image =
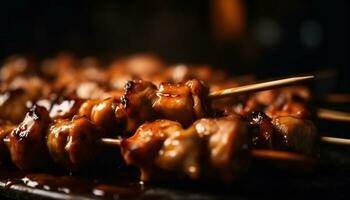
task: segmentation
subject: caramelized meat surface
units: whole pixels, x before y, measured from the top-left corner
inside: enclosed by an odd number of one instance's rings
[[[163,117],[167,119],[179,121],[182,125],[187,126],[191,125],[196,119],[200,118],[205,116],[206,112],[205,104],[204,100],[208,93],[207,89],[197,80],[190,80],[185,83],[175,84],[161,84],[159,89],[157,93],[156,92],[157,97],[153,102],[153,108]]]
[[[114,133],[119,130],[120,131],[122,130],[115,116],[115,110],[117,106],[118,102],[115,98],[107,98],[96,103],[91,109],[91,113],[90,118],[93,123],[102,128],[106,131],[108,137],[109,136],[114,136],[118,133]]]
[[[130,81],[125,85],[125,94],[121,99],[121,103],[117,107],[115,111],[115,115],[117,120],[124,123],[126,132],[132,132],[136,130],[138,126],[147,121],[150,121],[156,119],[157,115],[155,111],[152,107],[153,99],[156,98],[156,86],[149,82],[140,80],[136,80]]]
[[[104,134],[103,130],[94,124],[85,117],[80,117],[69,120],[57,120],[49,129],[47,139],[47,146],[52,158],[53,158],[54,162],[59,164],[72,171],[77,170],[82,167],[86,166],[96,159],[95,158],[99,151],[99,140]]]
[[[48,153],[46,145],[46,135],[50,120],[48,111],[44,108],[39,106],[33,106],[30,110],[26,115],[24,119],[4,140],[10,152],[13,163],[21,170],[31,170],[41,168],[47,165],[50,159]]]
[[[145,121],[151,121],[157,119],[169,119],[178,121],[185,126],[189,126],[195,120],[206,115],[205,98],[208,91],[198,80],[191,80],[185,83],[173,84],[167,83],[161,84],[159,90],[151,83],[149,82],[138,80],[128,82],[125,88],[125,95],[121,98],[121,102],[116,109],[115,115],[118,121],[124,121],[127,132],[131,132],[134,130]]]
[[[207,139],[206,151],[209,152],[209,161],[210,171],[204,172],[204,176],[208,175],[215,180],[219,175],[219,180],[228,181],[235,180],[245,172],[250,160],[250,140],[248,125],[241,117],[234,115],[231,116],[212,119],[202,119],[195,122],[194,125],[196,132],[203,138]]]
[[[316,128],[313,123],[309,120],[302,119],[296,118],[292,116],[283,116],[279,117],[273,118],[272,122],[276,129],[276,133],[274,141],[274,145],[277,149],[293,151],[299,153],[306,155],[314,156],[318,156],[318,143],[319,139],[318,137]]]
[[[308,89],[304,87],[298,86],[284,88],[259,92],[250,96],[242,101],[238,101],[224,108],[226,113],[234,113],[246,116],[250,115],[250,113],[255,111],[264,112],[271,118],[278,116],[292,116],[300,118],[310,118],[312,115],[312,111],[310,108],[311,95]]]
[[[141,170],[141,180],[147,181],[160,179],[165,177],[172,179],[188,177],[193,180],[206,179],[217,179],[219,174],[219,180],[230,181],[234,180],[245,170],[249,160],[249,138],[246,133],[248,126],[240,117],[234,116],[215,119],[202,119],[195,122],[192,126],[187,129],[183,129],[179,123],[167,120],[158,120],[154,122],[144,124],[136,131],[135,135],[122,141],[122,152],[124,157],[128,164],[132,164],[138,166]]]

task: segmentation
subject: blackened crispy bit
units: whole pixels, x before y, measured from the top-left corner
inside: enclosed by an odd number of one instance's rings
[[[31,170],[46,167],[50,160],[46,145],[46,137],[47,129],[49,125],[50,121],[49,113],[45,108],[38,106],[33,106],[30,110],[26,115],[24,119],[4,140],[10,152],[13,163],[21,170]]]
[[[135,135],[122,141],[122,153],[127,163],[138,166],[141,170],[141,180],[146,181],[152,181],[166,178],[169,179],[188,178],[194,180],[211,179],[227,181],[233,181],[244,172],[249,161],[249,139],[246,133],[248,126],[240,117],[231,117],[233,116],[216,119],[202,119],[195,122],[192,126],[187,129],[183,129],[180,123],[168,120],[160,120],[140,126]]]
[[[319,151],[318,146],[319,136],[318,136],[316,128],[313,123],[309,120],[302,119],[291,116],[281,116],[273,118],[272,122],[276,129],[276,133],[274,137],[274,143],[275,149],[292,151],[306,155],[313,156],[317,156]]]
[[[77,113],[81,106],[83,102],[83,100],[76,98],[72,98],[70,99],[60,99],[51,106],[50,113],[50,117],[55,120],[58,119],[63,119],[70,118],[77,114]]]
[[[152,107],[153,100],[156,96],[156,86],[150,82],[141,80],[133,80],[135,81],[130,81],[126,84],[125,89],[125,94],[122,96],[121,101],[115,110],[115,115],[118,122],[123,122],[125,125],[124,129],[128,132],[132,132],[136,130],[138,126],[147,121],[155,120],[157,116],[159,116],[156,112]]]
[[[252,112],[248,119],[249,124],[252,126],[252,144],[254,148],[261,149],[273,149],[274,129],[275,131],[273,124],[272,126],[271,120],[267,115],[262,112]]]
[[[54,162],[59,164],[69,170],[74,171],[82,168],[87,166],[94,161],[99,152],[99,146],[98,142],[101,137],[105,135],[102,129],[100,128],[85,117],[77,117],[71,120],[57,120],[50,128],[48,132],[47,141],[47,145],[52,158],[53,158]]]

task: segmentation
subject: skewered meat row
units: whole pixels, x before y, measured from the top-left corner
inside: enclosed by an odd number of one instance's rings
[[[216,119],[202,119],[195,122],[192,126],[187,129],[183,129],[180,123],[167,120],[158,120],[154,122],[143,124],[136,132],[133,136],[123,141],[121,146],[123,155],[128,164],[137,165],[141,171],[141,180],[146,181],[155,180],[163,178],[171,179],[181,177],[187,177],[194,180],[198,180],[208,178],[227,181],[232,180],[242,174],[249,162],[249,135],[247,134],[248,124],[237,116],[232,116]]]
[[[173,118],[170,113],[160,106],[159,102],[166,101],[168,106],[173,103],[173,112],[176,113],[177,109],[187,116],[186,120],[195,120],[201,113],[202,105],[201,100],[202,86],[196,79],[183,84],[179,84],[173,85],[167,84],[158,92],[155,86],[149,82],[141,81],[134,81],[127,84],[126,91],[120,103],[114,98],[110,98],[98,101],[96,100],[88,100],[84,102],[78,99],[74,99],[59,101],[51,105],[46,105],[46,108],[51,108],[49,113],[45,108],[38,106],[33,107],[24,120],[6,139],[8,144],[17,144],[10,146],[10,152],[13,153],[13,161],[20,169],[30,169],[37,168],[48,161],[48,159],[42,159],[42,163],[36,163],[32,165],[28,156],[26,156],[27,160],[21,158],[22,152],[27,151],[21,147],[20,143],[28,144],[28,152],[34,151],[31,155],[36,155],[36,152],[45,152],[45,145],[36,145],[34,149],[29,146],[43,140],[46,136],[49,125],[53,123],[52,127],[62,127],[50,129],[53,134],[55,131],[56,138],[49,135],[48,136],[51,145],[51,137],[56,139],[63,138],[70,138],[66,135],[73,134],[81,134],[74,131],[75,124],[79,123],[99,127],[109,135],[100,135],[105,137],[110,135],[114,137],[122,131],[122,126],[132,130],[145,121],[154,119],[158,116]],[[49,148],[50,152],[60,152],[62,146],[58,146],[64,139],[60,142],[54,141],[52,143],[58,143],[55,149]],[[74,165],[75,157],[71,157],[64,164],[69,168]],[[27,133],[32,131],[35,132],[33,137],[37,140],[33,142],[31,138],[25,139],[21,136],[27,137]],[[69,120],[75,115],[81,116],[80,121],[76,116],[73,120]],[[44,105],[51,102],[40,101],[40,105]],[[190,124],[192,121],[183,121],[181,122]],[[95,131],[92,136],[102,131]],[[42,155],[43,158],[47,158],[48,156]],[[98,128],[91,128],[92,131]],[[152,107],[144,106],[145,104]]]
[[[47,82],[41,82],[36,89],[39,93],[32,96],[28,95],[34,87],[22,83],[31,83],[31,76],[25,77],[26,70],[15,72],[20,74],[23,81],[19,88],[26,92],[27,99],[19,101],[22,106],[29,100],[47,108],[34,106],[19,126],[10,132],[12,128],[4,129],[2,137],[10,151],[13,162],[22,170],[43,168],[53,161],[70,170],[76,170],[90,164],[99,153],[99,142],[102,137],[115,137],[125,132],[132,133],[137,129],[136,133],[130,138],[123,140],[122,145],[123,156],[128,163],[140,167],[142,174],[141,180],[152,180],[164,177],[187,177],[194,180],[207,179],[215,179],[219,170],[218,179],[228,181],[236,179],[248,166],[250,146],[266,149],[278,149],[313,155],[317,154],[317,137],[313,123],[296,117],[309,117],[306,111],[307,105],[303,99],[295,96],[295,92],[277,92],[269,98],[253,95],[244,106],[243,112],[233,111],[247,117],[248,121],[227,111],[230,116],[216,119],[199,119],[210,116],[208,110],[209,104],[205,102],[208,91],[197,79],[181,84],[162,83],[159,89],[149,81],[137,80],[127,82],[124,93],[120,89],[119,76],[122,83],[133,77],[139,77],[156,82],[170,81],[175,82],[192,77],[198,77],[209,82],[215,82],[206,68],[188,68],[180,66],[163,71],[163,65],[151,59],[146,62],[146,71],[129,73],[129,70],[120,74],[119,67],[107,71],[97,67],[95,60],[89,60],[84,64],[86,68],[75,69],[69,59],[53,63],[57,69],[46,71],[47,75],[55,77],[55,81],[50,82],[51,86],[47,89],[42,88]],[[56,101],[52,104],[50,100],[36,100],[49,97],[50,93],[71,97],[69,99]],[[5,91],[9,91],[10,86],[17,82],[15,76],[7,76]],[[20,120],[28,107],[24,106],[11,120],[15,122]],[[125,63],[132,71],[137,69],[139,61],[129,61]],[[272,119],[260,113],[248,114],[254,110],[265,111]],[[145,124],[138,128],[142,123],[160,118],[168,119]],[[5,94],[5,104],[9,102]],[[18,104],[14,103],[10,111]],[[8,118],[4,114],[1,118]],[[77,96],[87,100],[81,100]]]
[[[12,161],[20,170],[30,170],[43,168],[49,165],[53,160],[71,170],[77,169],[78,167],[90,162],[90,160],[95,158],[94,153],[98,154],[98,148],[94,149],[99,138],[105,137],[105,132],[99,127],[85,117],[76,117],[71,120],[65,119],[60,119],[52,121],[47,110],[43,107],[34,105],[29,111],[23,121],[4,138],[4,141],[8,148],[11,156]]]
[[[313,111],[310,106],[311,96],[309,91],[307,88],[299,86],[293,86],[289,87],[259,92],[247,97],[243,97],[243,99],[236,99],[232,104],[232,102],[220,109],[227,113],[236,113],[244,116],[251,113],[253,111],[260,111],[266,113],[269,117],[273,118],[275,116],[293,116],[299,118],[309,118],[313,116]]]
[[[218,169],[223,172],[221,179],[234,179],[244,167],[245,159],[250,158],[243,152],[249,152],[251,144],[257,148],[287,150],[314,157],[317,153],[317,137],[315,129],[310,121],[289,117],[281,117],[276,119],[277,123],[268,124],[270,119],[255,115],[250,122],[236,115],[226,117],[210,119],[200,119],[187,129],[183,129],[180,123],[168,120],[160,120],[140,126],[132,137],[123,140],[121,145],[124,158],[128,163],[140,166],[142,174],[142,180],[158,179],[153,172],[158,169],[179,177],[188,177],[192,179],[210,178],[212,169]],[[106,137],[104,130],[84,117],[75,117],[71,120],[67,119],[59,119],[52,122],[45,108],[35,105],[26,116],[23,122],[12,131],[4,140],[10,151],[12,160],[17,167],[23,170],[29,170],[43,168],[53,161],[58,164],[70,170],[76,170],[94,161],[99,152],[100,146],[99,142],[102,137]],[[261,146],[257,145],[265,142],[265,137],[261,137],[261,133],[268,134],[271,141],[269,145]],[[272,129],[265,129],[272,126]],[[265,125],[259,121],[264,121]],[[203,177],[205,173],[208,177]]]
[[[88,120],[93,124],[101,128],[109,134],[118,133],[118,129],[122,127],[129,132],[133,131],[141,124],[146,121],[152,121],[158,117],[170,119],[179,119],[185,127],[191,124],[196,118],[202,118],[205,114],[203,111],[204,106],[202,102],[204,89],[200,82],[196,80],[189,81],[184,84],[162,84],[157,92],[155,86],[149,82],[139,80],[133,81],[127,83],[125,94],[119,103],[115,98],[100,100],[88,100],[83,103],[80,99],[74,100],[68,100],[48,106],[51,110],[48,115],[53,119],[55,123],[60,123],[68,127],[75,123],[74,119],[71,124],[63,119],[72,117],[77,114],[81,116],[85,116],[85,121]],[[75,164],[70,160],[65,162],[66,168],[74,168]],[[23,169],[30,168],[34,168],[37,166],[29,166],[24,162],[19,164]],[[55,150],[51,152],[59,152],[63,150]],[[173,115],[173,113],[182,113],[179,115]],[[287,139],[286,144],[291,143]],[[186,118],[181,118],[183,114]],[[273,134],[269,132],[271,138]],[[290,148],[294,148],[293,143]],[[116,136],[114,135],[104,135],[107,136]],[[61,129],[52,129],[55,130],[63,130]],[[46,132],[41,134],[46,135]],[[47,116],[47,114],[42,115]]]

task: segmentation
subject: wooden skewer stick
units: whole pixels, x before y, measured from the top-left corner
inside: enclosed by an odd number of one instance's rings
[[[274,150],[252,150],[252,156],[258,158],[270,160],[277,160],[299,162],[303,162],[308,161],[309,158],[302,155],[290,152]],[[100,140],[100,144],[108,146],[120,147],[122,139],[103,138]]]
[[[329,144],[346,145],[350,145],[350,139],[341,138],[331,137],[327,137],[323,136],[322,138],[321,136],[321,142]],[[120,139],[106,138],[102,138],[101,140],[101,144],[111,146],[120,146],[122,140]]]
[[[317,116],[321,119],[324,119],[337,121],[350,122],[350,113],[348,113],[337,111],[321,108],[319,108],[317,112]]]
[[[225,89],[217,91],[212,92],[209,94],[209,98],[214,99],[222,98],[231,96],[244,93],[250,93],[271,89],[277,87],[308,80],[314,79],[314,76],[301,76],[303,77],[298,77],[283,79],[272,81],[255,84],[248,85],[239,87]],[[322,109],[318,109],[317,116],[322,119],[332,120],[337,121],[350,122],[350,114],[348,113],[330,110],[321,108]]]
[[[341,145],[350,145],[350,139],[337,138],[333,137],[321,137],[321,141],[324,143],[330,144]]]
[[[329,144],[344,145],[350,145],[350,139],[339,138],[333,137],[328,137],[325,136],[321,137],[321,142]],[[120,146],[121,144],[121,139],[103,138],[102,138],[100,142],[101,144],[109,146]]]
[[[119,139],[107,138],[102,138],[100,141],[101,144],[108,146],[119,146],[121,145],[121,141],[123,140]]]
[[[221,90],[212,92],[209,94],[209,98],[214,99],[222,98],[231,96],[244,93],[251,93],[266,90],[272,89],[278,87],[287,85],[304,81],[311,80],[315,78],[312,74],[311,76],[305,76],[289,78],[272,81],[254,84],[238,87],[226,89]]]
[[[251,153],[253,157],[258,158],[270,160],[281,160],[286,161],[305,162],[311,159],[307,157],[299,154],[290,152],[275,150],[271,150],[254,149]],[[337,138],[333,137],[321,137],[321,142],[328,144],[342,145],[346,145],[346,146],[350,145],[350,139]],[[121,139],[103,138],[99,142],[103,145],[118,147],[121,145]]]
[[[309,160],[310,158],[307,157],[302,155],[290,152],[283,151],[269,150],[262,150],[258,149],[260,150],[252,150],[252,156],[256,158],[268,159],[286,161],[295,161],[304,162]]]

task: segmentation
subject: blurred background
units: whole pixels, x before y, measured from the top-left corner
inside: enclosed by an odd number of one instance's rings
[[[228,70],[235,74],[255,73],[260,78],[268,78],[286,75],[327,70],[322,74],[335,77],[335,84],[338,92],[350,92],[349,33],[349,11],[348,0],[335,0],[331,1],[321,0],[253,0],[249,1],[237,0],[168,1],[162,0],[138,1],[118,1],[114,0],[94,1],[89,0],[81,1],[62,0],[58,1],[16,1],[2,1],[0,8],[0,57],[1,61],[11,54],[31,55],[39,59],[55,55],[60,52],[65,51],[71,52],[79,56],[89,56],[94,55],[107,61],[115,57],[141,52],[149,52],[156,53],[170,63],[176,63],[180,62],[202,64],[209,64],[215,67]]]

